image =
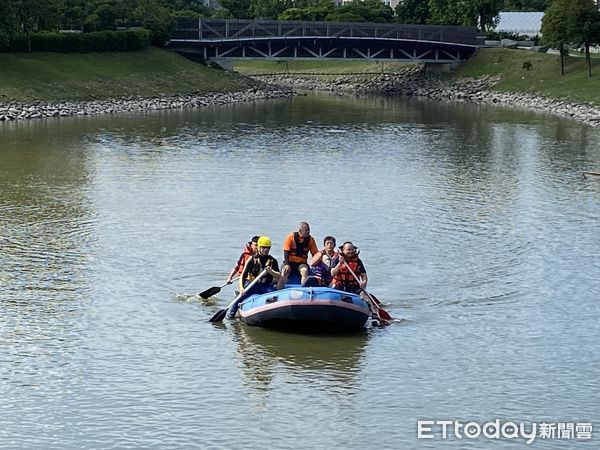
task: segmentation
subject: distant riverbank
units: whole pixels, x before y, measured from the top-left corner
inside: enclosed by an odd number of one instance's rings
[[[294,96],[293,90],[265,85],[261,87],[249,88],[241,91],[226,93],[186,94],[163,96],[152,98],[124,99],[113,99],[89,101],[67,102],[36,102],[32,104],[14,103],[0,106],[0,121],[8,121],[28,119],[75,116],[100,115],[130,112],[139,112],[202,107],[235,103],[250,102],[279,98],[290,98]]]
[[[291,62],[285,65],[266,62],[245,62],[235,65],[240,73],[301,91],[325,91],[346,94],[364,94],[420,96],[445,101],[470,101],[480,103],[491,103],[530,109],[570,117],[595,127],[600,126],[600,68],[594,67],[592,77],[587,76],[584,59],[579,55],[573,55],[565,59],[565,76],[559,75],[559,56],[525,50],[501,48],[481,48],[465,63],[449,74],[433,75],[425,74],[421,66],[388,62],[374,63],[325,62],[320,64],[307,62]],[[593,65],[597,64],[598,59],[594,58]]]
[[[398,96],[419,96],[444,101],[466,101],[507,105],[571,117],[595,127],[600,126],[600,74],[587,78],[583,58],[571,57],[567,59],[565,77],[558,76],[558,57],[524,50],[481,49],[466,63],[450,74],[438,75],[426,74],[420,65],[391,62],[379,63],[372,61],[349,62],[345,61],[238,62],[234,73],[202,66],[169,51],[151,48],[139,52],[76,54],[0,54],[0,121],[84,115],[113,114],[122,112],[164,110],[292,97],[297,93],[312,91],[325,91],[338,94],[368,94]]]
[[[456,79],[425,74],[421,67],[405,68],[400,73],[365,76],[364,74],[333,76],[326,77],[295,74],[261,75],[251,77],[259,81],[267,82],[302,92],[316,91],[344,94],[349,94],[424,97],[442,101],[455,101],[505,105],[550,113],[573,118],[594,127],[600,127],[600,109],[592,104],[582,104],[562,99],[551,98],[533,94],[495,91],[494,86],[499,81],[498,77],[486,76],[478,78]]]
[[[230,103],[257,101],[274,98],[288,98],[294,95],[291,90],[272,86],[240,75],[194,63],[172,52],[155,48],[149,48],[138,52],[71,54],[45,53],[21,54],[0,54],[0,121],[73,116],[78,115],[96,115],[209,106]]]

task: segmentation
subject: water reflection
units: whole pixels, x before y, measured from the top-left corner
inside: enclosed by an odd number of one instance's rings
[[[244,325],[239,321],[235,321],[232,325],[238,356],[242,362],[247,383],[255,390],[270,390],[274,378],[279,375],[286,379],[297,378],[312,380],[317,384],[326,384],[334,390],[342,389],[351,392],[358,381],[366,347],[368,343],[368,331],[350,335],[295,334]]]

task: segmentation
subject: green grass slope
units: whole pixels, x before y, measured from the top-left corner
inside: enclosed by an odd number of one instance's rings
[[[292,73],[321,74],[343,75],[348,74],[375,73],[393,73],[409,65],[405,63],[396,62],[356,61],[341,61],[337,60],[329,61],[288,61],[286,65],[286,61],[236,61],[234,65],[234,70],[245,75],[255,75],[279,73],[283,74],[287,72]]]
[[[494,85],[493,90],[526,93],[556,98],[561,98],[580,103],[589,103],[600,104],[600,60],[592,57],[592,77],[588,77],[585,65],[585,60],[581,55],[571,56],[565,59],[565,76],[560,76],[560,67],[559,56],[534,52],[529,50],[498,48],[484,48],[478,50],[475,55],[455,72],[450,75],[450,79],[473,78],[488,76],[493,76],[499,79],[498,83]],[[527,61],[531,66],[528,71],[524,66]]]
[[[19,102],[85,100],[130,97],[149,97],[185,93],[202,93],[239,90],[248,86],[248,82],[238,76],[192,62],[172,52],[155,48],[150,48],[137,52],[73,54],[49,53],[0,53],[0,103]]]

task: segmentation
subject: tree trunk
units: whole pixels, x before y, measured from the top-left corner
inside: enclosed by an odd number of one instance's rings
[[[592,76],[592,65],[589,48],[590,48],[589,42],[585,42],[585,49],[586,65],[588,74],[588,78]]]
[[[24,30],[26,34],[27,38],[28,53],[30,53],[32,52],[31,45],[31,40],[29,27],[25,24],[24,26]]]
[[[560,60],[560,75],[563,76],[564,76],[564,48],[563,44],[560,44],[559,48]]]

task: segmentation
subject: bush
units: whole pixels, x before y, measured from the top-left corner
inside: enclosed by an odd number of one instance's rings
[[[491,40],[495,40],[510,39],[515,41],[519,41],[534,40],[535,42],[535,38],[530,38],[529,36],[511,32],[507,32],[503,31],[498,32],[494,31],[495,32],[489,32],[486,34],[486,38]]]
[[[52,33],[48,32],[34,33],[30,35],[31,51],[42,52],[61,52],[65,53],[74,52],[78,53],[112,51],[132,51],[139,50],[150,45],[152,34],[147,30],[127,30],[125,31],[104,31],[85,33]],[[0,51],[7,52],[29,52],[27,34],[20,33],[9,38],[7,43],[0,43]]]

